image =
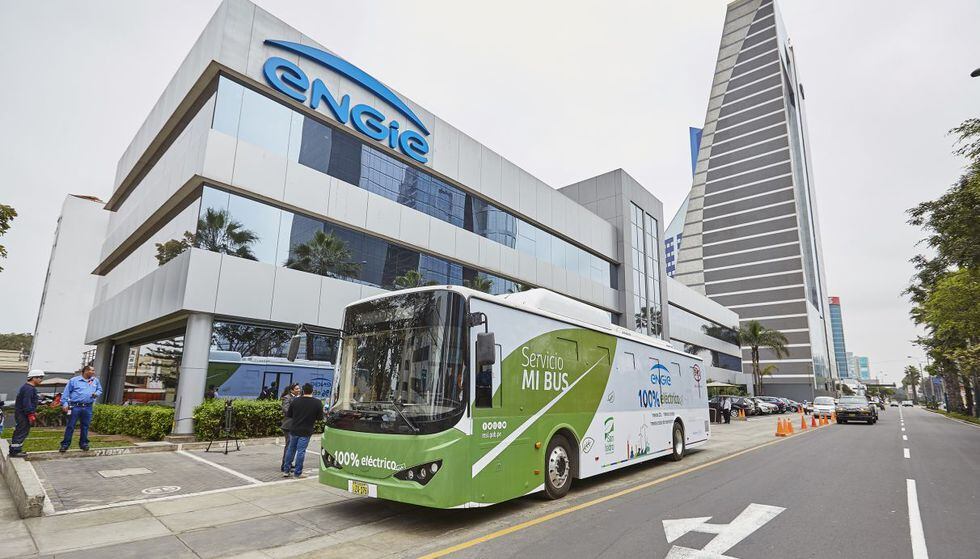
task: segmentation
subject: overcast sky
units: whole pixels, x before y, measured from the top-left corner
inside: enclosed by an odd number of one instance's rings
[[[622,166],[663,201],[668,222],[691,186],[688,126],[702,125],[725,11],[725,0],[609,2],[534,1],[459,2],[258,0],[260,5],[556,188]],[[948,0],[936,3],[907,0],[781,0],[780,8],[794,45],[805,89],[828,292],[842,298],[847,349],[870,358],[873,372],[896,380],[909,355],[922,355],[909,341],[917,334],[900,293],[913,271],[908,263],[921,233],[906,225],[904,210],[945,190],[962,170],[946,131],[968,117],[980,116],[980,80],[968,76],[980,63],[980,1]],[[66,193],[109,196],[117,161],[215,9],[219,1],[1,1],[0,10],[0,202],[15,206],[20,215],[1,242],[10,252],[0,276],[0,332],[33,331],[56,220]]]

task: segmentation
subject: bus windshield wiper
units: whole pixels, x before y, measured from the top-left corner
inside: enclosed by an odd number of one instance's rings
[[[401,410],[398,405],[394,400],[390,400],[385,403],[391,403],[392,407],[404,421],[417,435],[420,431],[408,418]]]
[[[401,410],[395,400],[377,400],[379,401],[362,402],[358,402],[359,405],[369,405],[388,404],[412,430],[416,433],[420,432],[419,428],[415,426]],[[374,413],[382,413],[380,410]]]

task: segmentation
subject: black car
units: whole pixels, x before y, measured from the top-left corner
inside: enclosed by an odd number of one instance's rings
[[[786,402],[782,399],[777,397],[767,396],[759,396],[758,398],[763,401],[777,406],[777,413],[784,413],[788,410],[788,406]]]
[[[878,409],[863,396],[843,396],[838,401],[836,407],[836,417],[837,423],[843,424],[854,420],[867,422],[869,425],[877,422],[878,418]]]
[[[731,410],[734,418],[739,410],[745,410],[746,415],[754,415],[755,411],[754,406],[749,410],[749,404],[742,398],[735,396],[731,396],[732,401]],[[709,407],[718,410],[718,418],[721,414],[721,399],[718,395],[709,399]]]

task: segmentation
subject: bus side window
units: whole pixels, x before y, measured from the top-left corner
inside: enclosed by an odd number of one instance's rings
[[[501,385],[500,368],[502,360],[501,351],[501,345],[495,345],[496,361],[493,365],[485,365],[476,373],[476,391],[474,407],[481,408],[488,408],[493,407],[493,394],[499,390]],[[503,396],[501,391],[501,404]]]

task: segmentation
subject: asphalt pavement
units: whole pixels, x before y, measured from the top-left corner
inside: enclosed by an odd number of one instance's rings
[[[916,408],[887,408],[876,425],[854,424],[834,425],[803,436],[795,436],[663,481],[576,504],[573,510],[526,521],[434,553],[454,557],[542,557],[767,558],[932,558],[975,559],[980,553],[980,429]]]

